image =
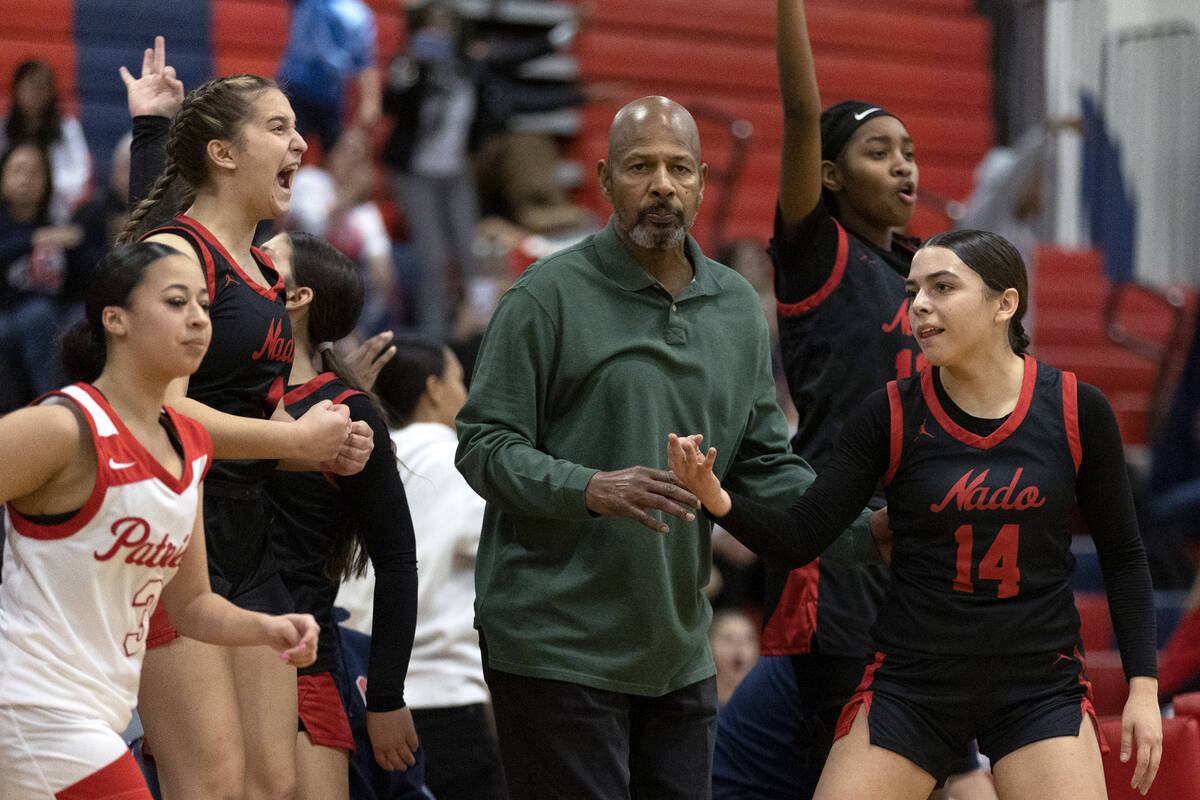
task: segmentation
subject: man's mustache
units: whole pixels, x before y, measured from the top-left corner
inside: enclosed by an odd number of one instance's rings
[[[684,219],[682,211],[666,205],[657,205],[640,210],[638,214],[638,219],[639,223],[645,221],[648,216],[652,214],[656,215],[669,214],[675,217],[682,225]]]

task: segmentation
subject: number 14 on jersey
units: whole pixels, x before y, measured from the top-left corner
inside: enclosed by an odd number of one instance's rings
[[[972,525],[960,525],[954,534],[957,545],[956,572],[954,590],[972,594],[975,590],[972,574],[974,569],[975,579],[980,580],[998,581],[997,597],[1002,599],[1016,596],[1019,592],[1020,572],[1017,562],[1018,556],[1019,524],[1006,524],[1001,527],[992,544],[976,566],[973,562],[974,530]]]

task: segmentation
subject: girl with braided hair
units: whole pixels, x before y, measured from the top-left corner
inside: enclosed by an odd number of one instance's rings
[[[177,103],[183,89],[165,62],[162,38],[146,52],[139,80],[121,68],[135,118],[130,183],[143,186],[157,156],[147,146],[168,126],[162,171],[144,202],[137,204],[122,238],[160,242],[178,250],[203,271],[211,302],[212,344],[193,376],[174,382],[168,394],[171,405],[202,423],[212,437],[215,460],[205,485],[209,579],[214,591],[242,608],[273,613],[292,610],[292,602],[273,559],[267,535],[269,514],[262,487],[281,459],[299,467],[351,473],[361,469],[371,445],[366,425],[351,422],[346,407],[322,401],[294,422],[278,407],[295,352],[282,283],[268,255],[252,245],[257,223],[289,211],[290,184],[306,147],[287,99],[272,81],[249,74],[213,79],[189,93],[169,122],[145,117],[147,94],[158,104],[157,114]],[[153,619],[139,696],[139,709],[166,798],[292,797],[295,783],[296,669],[281,664],[268,648],[232,650],[177,637],[165,614]]]

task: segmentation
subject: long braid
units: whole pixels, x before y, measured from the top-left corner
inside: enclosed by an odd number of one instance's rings
[[[134,242],[147,227],[142,224],[147,215],[158,206],[178,176],[178,168],[172,159],[168,159],[163,172],[155,182],[149,194],[131,212],[128,220],[117,239],[117,244],[125,244]]]

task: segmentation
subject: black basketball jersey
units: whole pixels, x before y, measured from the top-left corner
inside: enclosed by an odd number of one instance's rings
[[[920,642],[920,654],[1001,655],[1058,651],[1070,654],[1079,640],[1079,623],[1070,582],[1074,562],[1070,549],[1076,478],[1081,456],[1075,377],[1026,357],[1024,379],[1017,406],[1002,425],[987,436],[975,435],[954,421],[938,399],[935,368],[887,386],[890,410],[890,463],[884,478],[891,526],[895,533],[889,601],[881,607],[872,634],[882,652],[917,652],[914,643]]]
[[[324,574],[325,565],[335,540],[355,523],[345,511],[342,493],[334,478],[319,472],[279,471],[268,480],[267,496],[278,524],[272,542],[280,573],[292,596],[298,612],[313,614],[320,626],[317,662],[301,671],[305,674],[331,671],[336,661],[334,645],[335,635],[332,606],[339,585]],[[354,394],[331,373],[324,373],[301,386],[290,387],[283,397],[285,408],[294,419],[301,416],[316,403],[326,399],[339,403]]]
[[[387,428],[364,393],[349,388],[331,372],[324,372],[302,385],[289,387],[282,400],[289,415],[297,418],[324,399],[348,405],[353,419],[366,421],[372,429],[375,446],[364,470],[352,476],[335,476],[319,472],[276,471],[268,481],[266,495],[275,517],[271,544],[284,582],[292,596],[297,612],[312,613],[320,627],[317,662],[300,670],[302,675],[333,671],[337,658],[333,604],[340,584],[325,573],[326,562],[337,539],[356,527],[371,559],[378,587],[388,596],[389,604],[374,609],[374,628],[367,701],[371,710],[390,710],[403,706],[403,688],[415,625],[416,609],[415,539]]]
[[[829,457],[847,416],[870,394],[890,381],[913,374],[926,364],[910,328],[904,283],[915,248],[915,240],[896,237],[892,251],[886,254],[847,232],[828,212],[822,201],[807,218],[788,230],[777,212],[770,252],[774,263],[781,353],[790,395],[798,413],[798,428],[791,447],[819,472]],[[789,573],[766,561],[766,618],[760,646],[764,655],[790,655],[818,650],[826,655],[861,656],[869,654],[868,631],[886,586],[887,571],[885,567],[838,564],[821,560]]]
[[[821,204],[792,231],[784,231],[778,216],[770,251],[776,264],[775,281],[781,346],[786,379],[800,419],[792,448],[819,471],[834,446],[846,416],[870,394],[890,381],[914,375],[926,364],[911,331],[904,283],[914,251],[914,240],[897,238],[892,252],[886,254],[847,232]]]
[[[189,380],[188,396],[217,410],[244,417],[269,418],[282,396],[285,376],[290,369],[294,350],[290,321],[286,313],[284,286],[268,256],[257,248],[252,248],[253,255],[270,287],[260,286],[247,276],[212,233],[196,220],[180,215],[162,226],[149,231],[144,237],[162,233],[177,235],[189,241],[203,266],[210,299],[211,342],[201,365]],[[214,478],[237,481],[261,481],[274,470],[274,461],[217,460],[210,473]]]

